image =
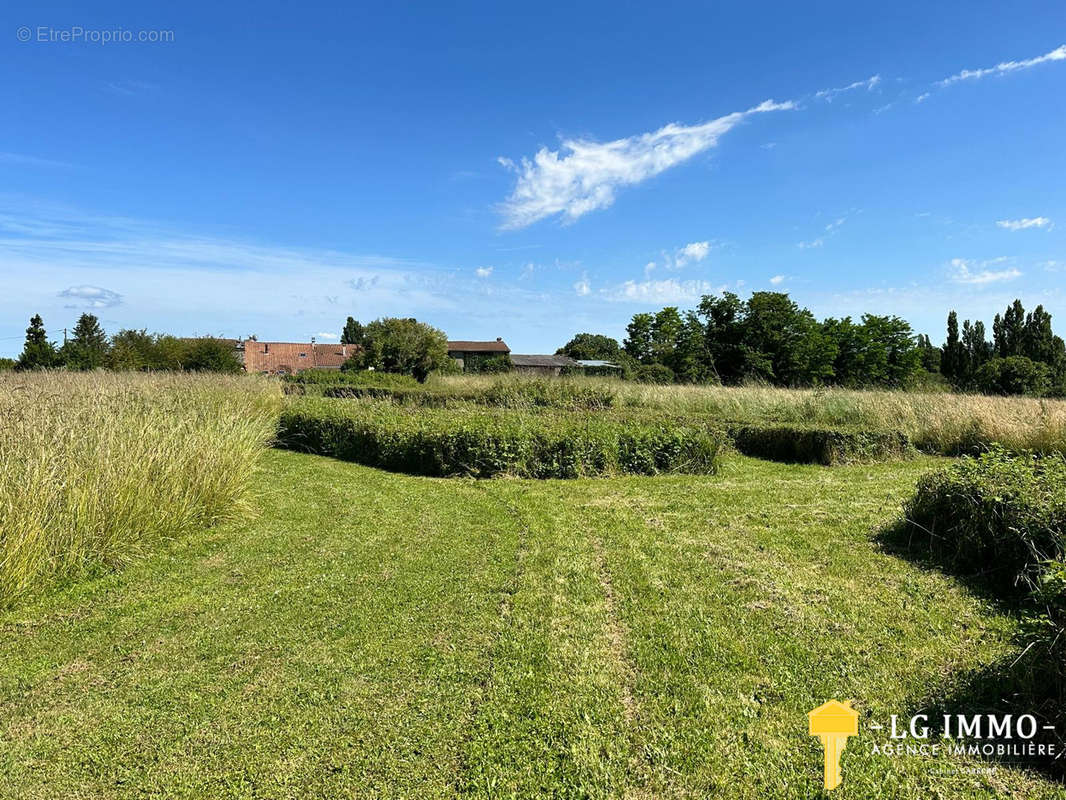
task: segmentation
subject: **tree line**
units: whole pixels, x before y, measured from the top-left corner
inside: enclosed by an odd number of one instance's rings
[[[91,370],[100,368],[115,370],[156,370],[230,372],[241,372],[242,364],[231,342],[211,337],[181,338],[170,335],[149,333],[145,330],[124,329],[111,336],[107,335],[96,316],[86,313],[81,315],[69,338],[60,344],[50,340],[40,315],[34,315],[29,322],[22,354],[8,366],[18,370],[49,369]]]
[[[937,348],[926,335],[915,336],[908,322],[895,315],[864,314],[857,322],[850,317],[818,319],[807,309],[799,306],[784,292],[755,292],[746,300],[728,293],[704,296],[695,309],[683,311],[674,306],[632,316],[623,343],[601,334],[579,333],[556,352],[578,359],[604,359],[623,366],[626,376],[649,382],[735,385],[750,381],[788,387],[822,386],[951,389],[1003,394],[1066,395],[1066,351],[1061,338],[1053,334],[1050,315],[1040,306],[1027,315],[1018,299],[993,323],[993,341],[985,341],[984,323],[965,321],[960,335],[956,311],[949,313],[945,344]]]

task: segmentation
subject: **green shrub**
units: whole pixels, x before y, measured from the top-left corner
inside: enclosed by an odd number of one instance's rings
[[[640,383],[665,385],[674,383],[676,379],[675,373],[668,367],[662,364],[645,364],[637,368],[633,373],[633,379]]]
[[[500,355],[478,356],[471,354],[464,359],[464,371],[469,373],[482,374],[497,374],[510,372],[514,367],[509,355],[505,353]]]
[[[533,478],[566,478],[620,474],[654,474],[666,472],[715,473],[724,434],[713,430],[667,422],[656,423],[509,410],[406,408],[370,400],[339,401],[326,398],[292,398],[282,414],[277,439],[280,446],[323,454],[396,471],[419,475],[491,477],[502,475]]]
[[[1033,361],[1023,356],[1012,356],[1005,358],[994,358],[981,366],[974,377],[974,385],[980,391],[988,394],[1043,396],[1052,388],[1052,373],[1047,364]]]
[[[1066,542],[1066,460],[1060,455],[1012,454],[997,446],[974,458],[968,457],[946,469],[923,476],[904,512],[909,523],[927,535],[930,550],[952,571],[976,575],[1003,594],[1022,594],[1028,592],[1043,572],[1045,561],[1063,559]]]
[[[778,425],[733,425],[727,428],[737,450],[744,454],[776,461],[830,465],[866,461],[879,461],[905,457],[915,452],[906,435],[898,431],[876,431],[813,427],[790,424]]]

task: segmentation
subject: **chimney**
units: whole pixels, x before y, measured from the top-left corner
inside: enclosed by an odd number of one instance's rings
[[[264,353],[267,354],[269,353],[269,343],[264,343]]]
[[[497,337],[496,340],[498,342],[502,342],[502,337]]]

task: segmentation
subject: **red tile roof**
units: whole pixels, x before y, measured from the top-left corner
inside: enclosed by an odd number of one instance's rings
[[[296,343],[246,340],[244,344],[244,364],[247,372],[292,373],[315,368],[338,368],[344,364],[347,359],[359,349],[356,345]]]

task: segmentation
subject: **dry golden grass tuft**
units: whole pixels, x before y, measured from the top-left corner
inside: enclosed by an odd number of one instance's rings
[[[0,606],[8,605],[53,578],[75,575],[97,568],[122,566],[161,539],[179,536],[247,513],[251,474],[259,454],[272,438],[281,404],[278,384],[252,377],[44,372],[0,375]]]

